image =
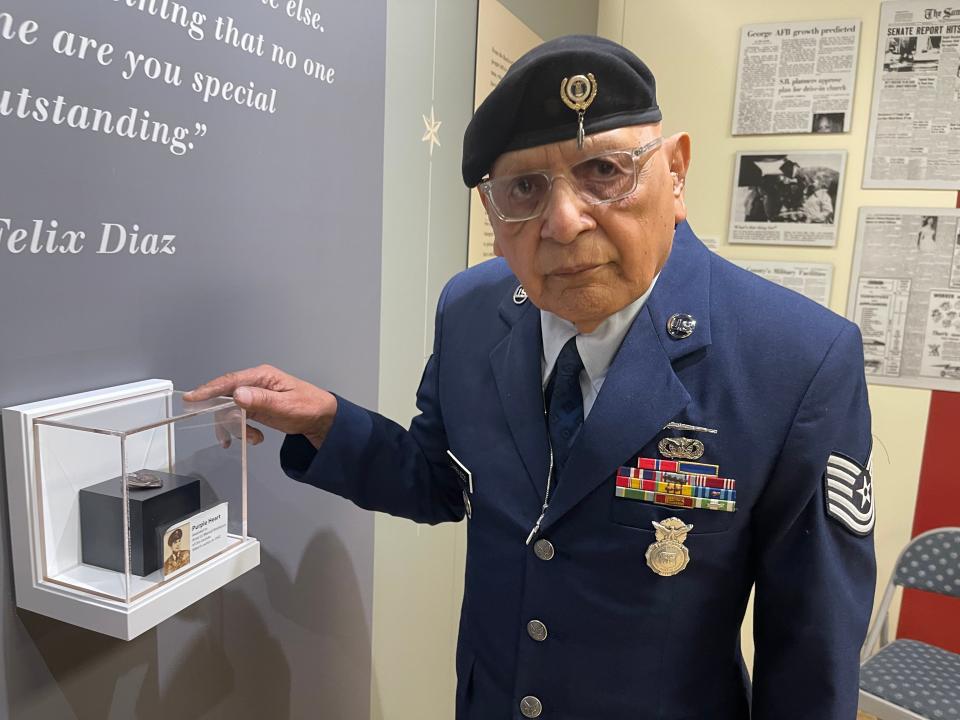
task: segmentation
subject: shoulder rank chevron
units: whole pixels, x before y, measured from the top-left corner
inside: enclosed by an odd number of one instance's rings
[[[852,533],[859,536],[869,535],[873,530],[875,518],[872,483],[868,460],[867,467],[862,466],[854,460],[839,453],[833,453],[829,456],[824,476],[824,488],[827,514]]]

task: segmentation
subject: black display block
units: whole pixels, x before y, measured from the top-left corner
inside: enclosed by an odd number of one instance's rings
[[[140,576],[150,575],[162,566],[162,534],[175,521],[198,512],[202,503],[199,478],[150,470],[149,472],[163,479],[163,485],[160,489],[128,489],[131,544],[131,573]],[[82,550],[82,563],[124,572],[122,477],[117,477],[81,490],[79,494]]]

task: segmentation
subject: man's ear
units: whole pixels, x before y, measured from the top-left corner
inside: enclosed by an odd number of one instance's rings
[[[670,137],[666,142],[672,183],[672,192],[674,200],[675,220],[675,226],[686,220],[685,191],[685,185],[691,159],[691,142],[689,134],[682,132]]]
[[[493,248],[495,256],[499,257],[503,257],[503,253],[499,243],[498,234],[496,231],[494,224],[494,216],[490,211],[487,196],[477,186],[476,190],[487,214],[488,220],[493,228],[494,236],[494,241]]]

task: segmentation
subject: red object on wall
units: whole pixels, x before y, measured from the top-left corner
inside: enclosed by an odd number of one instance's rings
[[[960,473],[957,468],[957,431],[960,426],[960,392],[932,391],[912,536],[916,536],[933,528],[947,526],[960,526]],[[915,590],[905,590],[897,632],[897,637],[915,639],[960,653],[960,600]],[[960,209],[960,193],[958,193],[956,206]]]

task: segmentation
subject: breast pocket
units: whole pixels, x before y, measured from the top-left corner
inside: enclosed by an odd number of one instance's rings
[[[694,527],[690,532],[697,535],[723,532],[729,529],[734,522],[737,511],[729,511],[665,506],[649,502],[619,497],[615,494],[615,490],[611,486],[611,519],[614,523],[652,534],[656,531],[652,522],[661,522],[671,517],[675,517]]]

